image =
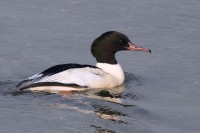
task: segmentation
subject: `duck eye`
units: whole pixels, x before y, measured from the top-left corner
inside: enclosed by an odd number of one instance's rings
[[[119,40],[119,44],[123,45],[124,43],[124,41],[123,40]]]

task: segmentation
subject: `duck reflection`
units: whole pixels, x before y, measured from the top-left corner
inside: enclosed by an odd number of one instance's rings
[[[97,89],[89,90],[85,92],[81,93],[84,95],[89,98],[97,99],[102,100],[103,100],[119,104],[123,104],[122,99],[122,93],[125,88],[125,84],[122,85],[114,88],[108,89]]]
[[[89,125],[94,128],[95,128],[98,133],[117,133],[115,131],[108,129],[103,128],[99,126],[93,125]]]
[[[128,115],[118,110],[113,108],[113,106],[116,106],[116,104],[120,106],[127,107],[133,106],[134,105],[129,105],[124,103],[123,100],[124,99],[123,92],[125,87],[124,83],[123,85],[110,89],[99,89],[91,90],[80,92],[75,92],[71,93],[74,95],[70,98],[80,97],[84,98],[90,98],[86,100],[91,102],[90,103],[91,107],[95,109],[93,110],[82,109],[78,107],[70,106],[66,103],[67,104],[57,104],[51,105],[52,108],[56,107],[70,109],[75,110],[78,112],[84,113],[87,114],[94,114],[98,117],[102,119],[107,120],[113,121],[121,123],[127,123],[120,118],[122,117]],[[71,97],[66,97],[66,94],[60,93],[60,94],[65,100],[65,98],[69,98]],[[81,104],[85,104],[84,102]],[[109,104],[112,103],[114,104]]]
[[[13,93],[12,92],[13,96],[32,94],[37,95],[37,99],[39,95],[39,97],[43,100],[45,100],[43,98],[48,99],[47,107],[53,108],[66,109],[85,114],[88,116],[96,116],[97,119],[109,121],[120,124],[131,124],[130,119],[132,119],[137,120],[133,118],[130,118],[130,111],[133,112],[131,111],[137,110],[137,108],[132,101],[137,100],[142,96],[139,95],[134,93],[134,89],[133,88],[141,85],[142,83],[142,79],[143,78],[134,76],[133,74],[125,73],[126,77],[126,79],[125,83],[121,85],[114,88],[92,89],[83,91],[57,92],[53,94],[51,93],[53,92],[43,92],[37,93],[33,92],[19,91]],[[99,133],[115,133],[115,131],[109,129],[109,127],[102,127],[101,122],[100,123],[96,122],[98,123],[92,123],[88,125],[93,128]],[[46,97],[40,97],[42,95]],[[49,95],[47,98],[45,95]]]
[[[120,111],[113,109],[110,105],[112,104],[107,104],[107,107],[105,102],[109,102],[122,106],[127,107],[132,106],[134,105],[129,105],[124,103],[123,98],[124,97],[123,94],[125,88],[125,84],[122,85],[111,89],[100,89],[90,90],[82,94],[86,96],[86,97],[91,99],[95,99],[95,101],[95,102],[91,102],[91,106],[94,108],[94,112],[98,117],[102,119],[107,120],[115,121],[121,123],[127,123],[123,121],[121,119],[122,116],[126,116],[126,114]],[[104,101],[100,101],[99,100],[103,100]]]
[[[120,117],[122,116],[126,116],[127,115],[123,113],[123,112],[115,110],[107,106],[106,106],[99,104],[94,104],[92,105],[95,110],[95,114],[100,118],[107,120],[115,121],[121,123],[127,123],[123,121],[122,121]]]

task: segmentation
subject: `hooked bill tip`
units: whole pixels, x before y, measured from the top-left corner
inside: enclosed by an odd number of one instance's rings
[[[151,53],[153,52],[149,49],[148,52]]]

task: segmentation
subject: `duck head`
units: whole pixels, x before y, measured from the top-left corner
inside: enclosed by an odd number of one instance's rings
[[[115,58],[115,53],[119,51],[127,50],[132,51],[143,51],[151,53],[151,50],[146,48],[143,48],[132,43],[127,36],[121,33],[114,31],[109,31],[104,33],[93,41],[91,48],[91,52],[92,54],[96,59],[98,63],[102,63],[117,64],[117,62]]]

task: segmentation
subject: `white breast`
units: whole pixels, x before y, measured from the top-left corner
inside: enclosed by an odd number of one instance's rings
[[[113,64],[101,63],[97,63],[96,66],[100,68],[104,71],[110,75],[111,75],[111,77],[114,83],[114,86],[113,87],[120,85],[123,83],[125,78],[124,73],[120,65],[121,64],[115,64],[111,65]]]

